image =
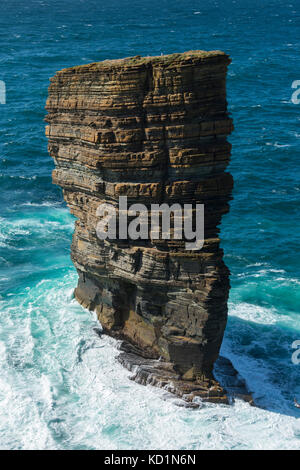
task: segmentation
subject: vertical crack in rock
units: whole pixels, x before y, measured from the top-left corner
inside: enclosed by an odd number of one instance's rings
[[[75,296],[83,306],[96,311],[105,333],[124,340],[120,361],[135,373],[136,381],[162,386],[190,400],[196,395],[214,401],[227,401],[225,392],[213,378],[213,367],[218,355],[227,319],[227,303],[229,288],[229,273],[222,259],[223,253],[219,246],[219,226],[223,214],[227,213],[232,187],[232,176],[225,171],[229,161],[231,147],[225,138],[232,132],[232,121],[228,115],[226,99],[226,72],[230,59],[221,51],[192,51],[187,53],[156,57],[135,57],[89,64],[62,70],[52,78],[47,102],[49,151],[55,162],[53,182],[62,187],[65,200],[76,219],[71,255],[79,275]],[[97,218],[96,211],[100,203],[107,202],[117,207],[119,196],[127,196],[129,204],[139,202],[150,208],[151,203],[205,204],[205,242],[201,251],[185,251],[185,240],[99,240],[96,234]]]

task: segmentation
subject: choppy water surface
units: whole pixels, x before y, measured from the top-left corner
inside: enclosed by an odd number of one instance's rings
[[[300,367],[291,362],[291,343],[300,337],[299,308],[299,171],[300,107],[291,103],[292,81],[300,80],[299,59],[299,29],[300,11],[298,2],[243,0],[204,1],[154,0],[84,0],[11,0],[2,6],[0,37],[0,79],[6,82],[8,103],[0,108],[0,447],[18,449],[195,449],[300,448],[300,411],[293,407],[294,395],[300,400]],[[47,153],[43,119],[49,77],[61,68],[108,58],[178,52],[193,49],[223,49],[233,57],[228,79],[228,99],[236,129],[230,139],[234,147],[230,170],[236,180],[231,210],[222,223],[222,237],[226,263],[231,269],[230,317],[222,350],[245,378],[260,408],[253,408],[238,400],[233,407],[208,405],[198,410],[185,410],[164,399],[162,391],[137,385],[127,379],[129,373],[116,362],[116,341],[96,335],[97,321],[71,298],[77,277],[69,256],[74,221],[63,203],[60,190],[51,184],[52,161]]]

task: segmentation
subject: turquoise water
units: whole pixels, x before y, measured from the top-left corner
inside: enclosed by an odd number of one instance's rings
[[[299,169],[300,107],[291,103],[292,81],[299,80],[300,14],[299,2],[278,0],[200,0],[151,0],[84,0],[11,0],[2,5],[0,37],[0,79],[7,83],[7,103],[0,108],[0,448],[20,449],[195,449],[300,448],[300,411],[293,406],[294,395],[300,400],[300,367],[291,363],[292,342],[300,338],[299,306],[300,302],[299,281],[299,217],[300,173]],[[235,180],[234,199],[222,225],[222,237],[226,263],[231,271],[230,316],[222,349],[246,380],[260,408],[253,408],[238,400],[233,407],[209,405],[197,410],[187,410],[164,398],[163,391],[142,387],[128,380],[128,373],[116,361],[117,341],[96,335],[95,328],[100,328],[95,318],[75,302],[72,296],[77,276],[70,260],[70,245],[74,222],[63,202],[60,190],[51,183],[52,162],[47,152],[43,119],[49,77],[61,68],[104,59],[137,55],[179,52],[193,49],[223,49],[233,58],[228,77],[228,102],[235,124],[235,131],[230,138],[233,148],[230,170]]]

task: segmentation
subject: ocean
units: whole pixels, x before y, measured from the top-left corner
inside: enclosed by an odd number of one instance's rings
[[[300,304],[300,232],[299,216],[300,172],[299,168],[300,106],[292,102],[292,83],[300,78],[299,58],[300,40],[300,3],[294,0],[74,0],[10,0],[1,2],[0,35],[0,79],[6,83],[6,103],[0,106],[0,449],[296,449],[300,447],[300,410],[294,407],[294,396],[300,401],[300,366],[292,362],[292,343],[300,338],[299,308]],[[43,122],[49,77],[62,68],[97,61],[137,55],[156,55],[193,50],[223,50],[232,56],[227,83],[229,108],[236,128],[229,140],[233,144],[230,168],[235,184],[230,213],[222,219],[221,234],[226,263],[231,271],[229,318],[221,353],[231,360],[253,394],[257,408],[238,400],[232,407],[208,404],[196,410],[182,408],[166,398],[162,390],[138,385],[128,379],[129,373],[116,361],[117,341],[97,334],[98,321],[72,298],[78,275],[70,260],[70,246],[74,222],[63,200],[61,190],[51,183],[52,160],[48,154]]]

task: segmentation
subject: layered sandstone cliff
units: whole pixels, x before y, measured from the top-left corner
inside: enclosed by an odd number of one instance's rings
[[[80,275],[75,295],[83,306],[96,311],[105,332],[125,341],[120,359],[127,367],[136,369],[136,379],[142,383],[158,383],[181,395],[197,395],[212,400],[226,400],[224,392],[211,374],[218,355],[227,319],[227,301],[229,289],[229,273],[222,259],[223,253],[219,246],[219,226],[223,214],[227,212],[232,186],[232,176],[225,172],[230,157],[230,145],[225,138],[232,132],[232,122],[228,115],[225,84],[227,67],[230,61],[227,55],[219,51],[208,52],[193,51],[187,53],[156,57],[136,57],[90,64],[62,70],[52,78],[47,102],[49,150],[56,164],[52,181],[62,187],[65,200],[77,219],[72,244],[72,259]],[[96,233],[98,206],[104,202],[118,207],[119,196],[127,196],[130,204],[136,202],[145,204],[149,209],[152,203],[200,203],[205,205],[205,241],[200,251],[186,251],[184,240],[161,240],[151,238],[147,240],[100,240]]]

